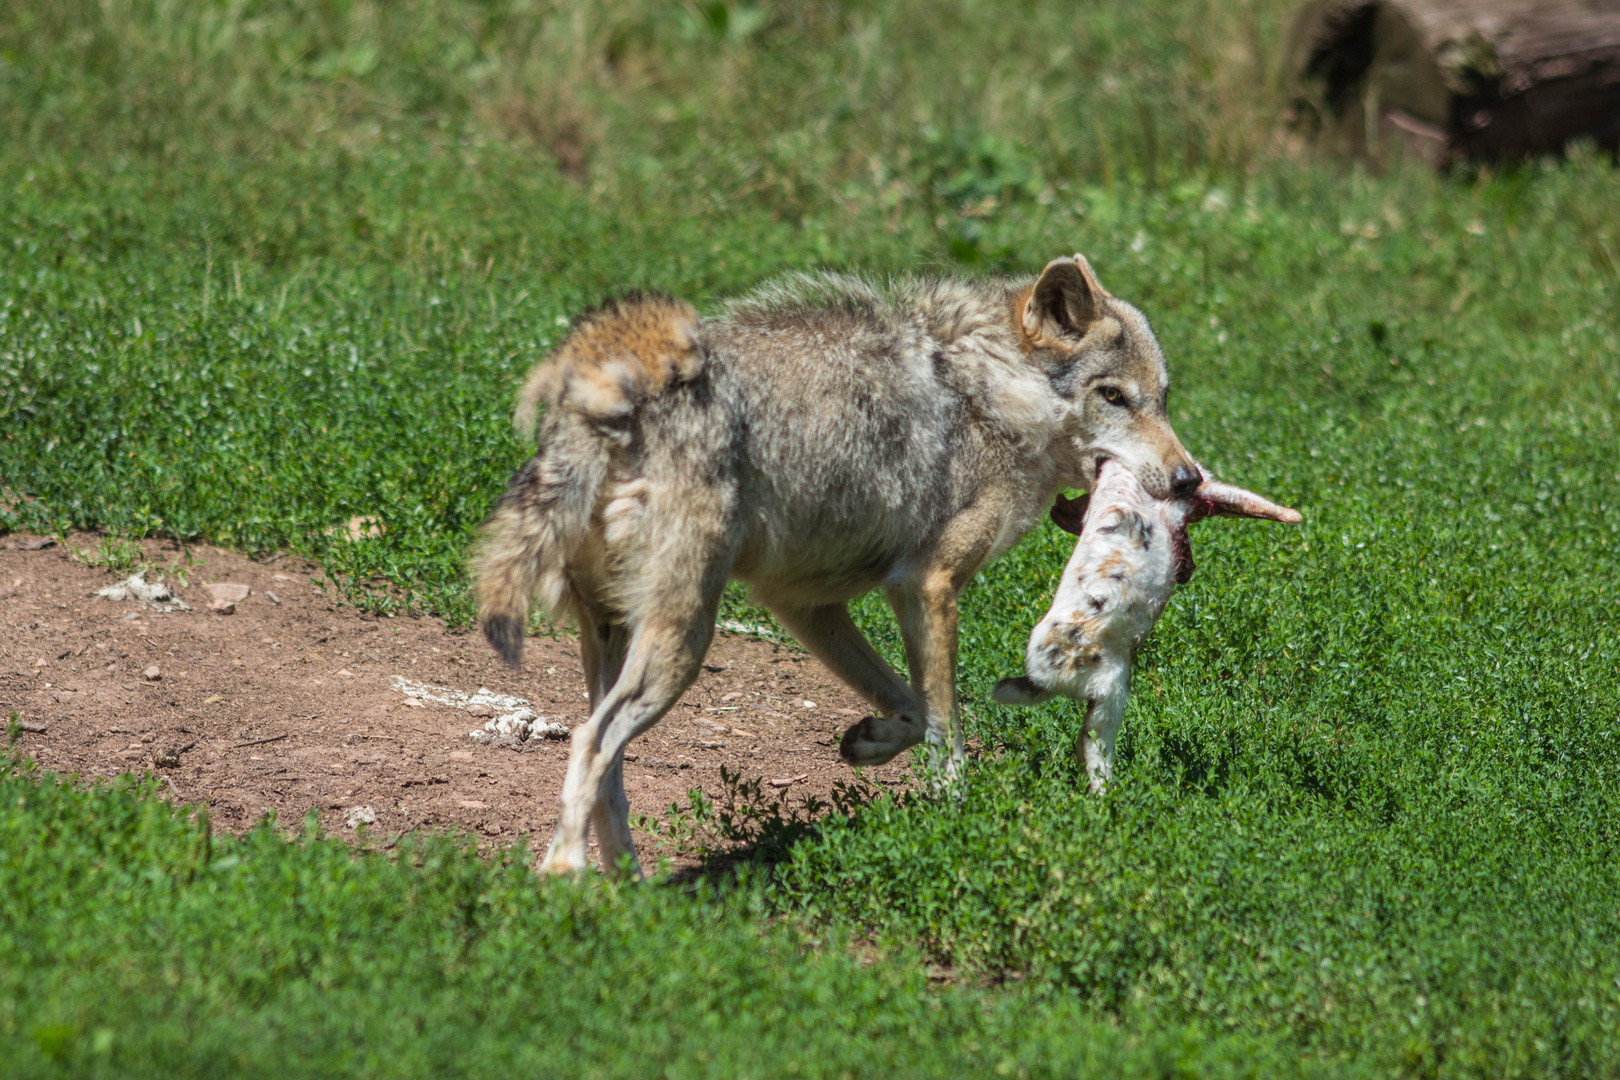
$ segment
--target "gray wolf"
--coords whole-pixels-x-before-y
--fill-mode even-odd
[[[582,317],[551,358],[534,368],[520,393],[516,417],[521,430],[538,423],[538,452],[515,473],[471,557],[480,622],[488,641],[515,667],[531,602],[578,623],[592,713],[574,732],[556,834],[539,868],[546,873],[582,870],[593,824],[605,867],[636,872],[621,770],[624,747],[673,706],[699,672],[727,578],[739,578],[803,645],[875,708],[843,736],[839,754],[853,765],[879,764],[926,740],[947,779],[963,759],[955,683],[958,594],[981,567],[1013,546],[1064,487],[1090,488],[1101,460],[1121,462],[1158,498],[1192,492],[1201,477],[1171,427],[1165,407],[1170,378],[1159,346],[1143,314],[1103,289],[1084,257],[1055,259],[1037,276],[970,280],[919,277],[880,282],[834,273],[790,274],[726,304],[712,320],[667,297],[627,297]],[[908,684],[885,663],[851,621],[846,602],[881,587],[897,618],[911,675]]]
[[[1169,499],[1153,497],[1129,470],[1110,460],[1100,467],[1094,486],[1085,500],[1059,500],[1052,516],[1057,523],[1080,537],[1064,570],[1052,606],[1032,632],[1026,652],[1026,675],[1000,681],[992,694],[1002,704],[1032,705],[1058,694],[1085,703],[1086,713],[1076,752],[1084,761],[1092,791],[1101,791],[1112,777],[1114,742],[1125,711],[1135,655],[1177,586],[1190,580],[1194,569],[1187,529],[1194,522],[1213,515],[1261,518],[1297,523],[1302,516],[1246,490],[1212,480],[1199,468],[1203,481],[1192,494]]]

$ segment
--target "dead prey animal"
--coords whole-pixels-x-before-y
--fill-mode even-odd
[[[1101,791],[1111,777],[1115,738],[1125,711],[1135,653],[1161,614],[1177,584],[1188,581],[1194,571],[1187,526],[1207,516],[1262,518],[1297,524],[1302,515],[1251,492],[1215,481],[1200,469],[1204,480],[1191,496],[1160,500],[1149,495],[1129,469],[1111,461],[1102,464],[1088,502],[1061,500],[1051,513],[1055,523],[1080,537],[1065,569],[1052,607],[1030,635],[1024,676],[1001,680],[992,697],[1001,704],[1032,705],[1059,694],[1087,704],[1087,711],[1077,750],[1085,763],[1092,791]]]

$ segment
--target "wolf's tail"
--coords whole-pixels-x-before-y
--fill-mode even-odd
[[[519,394],[513,421],[523,436],[532,436],[544,410],[540,451],[515,473],[491,518],[485,523],[472,563],[480,625],[489,642],[509,665],[518,665],[530,603],[536,599],[553,619],[563,613],[570,591],[570,564],[591,534],[597,503],[617,452],[627,443],[638,404],[672,385],[696,377],[703,363],[696,312],[687,304],[665,297],[634,296],[612,302],[582,317],[552,357],[533,368]]]

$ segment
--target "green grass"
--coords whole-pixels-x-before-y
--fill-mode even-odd
[[[758,898],[551,881],[538,890],[521,847],[486,861],[449,838],[417,838],[389,858],[314,835],[292,843],[267,824],[238,839],[210,838],[205,820],[168,808],[150,783],[77,788],[11,769],[0,783],[0,897],[7,913],[0,945],[0,1043],[8,1076],[514,1076],[679,1076],[1060,1075],[1091,1068],[1150,1075],[1173,1069],[1228,1076],[1299,1075],[1305,1070],[1279,1041],[1172,1023],[1141,1041],[1073,1004],[1049,1003],[1032,1015],[1001,995],[930,989],[920,962],[904,950],[866,967],[839,934],[813,935],[765,920]]]
[[[1075,249],[1153,319],[1176,375],[1172,415],[1185,444],[1218,474],[1302,509],[1301,528],[1221,521],[1198,526],[1198,576],[1177,595],[1141,658],[1113,791],[1085,796],[1073,756],[1074,706],[1011,711],[986,704],[994,679],[1014,672],[1071,541],[1044,525],[964,595],[961,676],[968,730],[983,748],[960,799],[881,801],[770,837],[755,868],[706,887],[535,883],[519,850],[483,860],[450,838],[422,838],[393,857],[266,828],[209,846],[200,825],[139,787],[72,787],[12,768],[0,791],[0,1057],[18,1073],[403,1075],[484,1074],[681,1075],[1234,1075],[1587,1076],[1620,1073],[1620,630],[1612,579],[1620,522],[1613,434],[1620,405],[1620,173],[1592,156],[1442,181],[1412,169],[1376,178],[1276,153],[1265,74],[1283,7],[1002,5],[607,5],[580,21],[549,5],[168,4],[17,5],[1,33],[0,302],[0,528],[107,531],[91,558],[123,566],[129,537],[155,534],[314,555],[353,604],[468,621],[464,546],[524,453],[506,419],[512,387],[583,305],[630,286],[668,289],[703,305],[786,267],[1027,271]],[[899,657],[891,620],[870,597],[857,614],[883,650]],[[383,535],[351,542],[328,531],[356,514],[379,517]],[[933,963],[952,965],[954,989],[926,982]]]

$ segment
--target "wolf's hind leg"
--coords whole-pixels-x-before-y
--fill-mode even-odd
[[[590,704],[593,711],[618,679],[629,644],[629,631],[621,619],[617,620],[609,613],[593,605],[577,602],[574,606],[576,619],[579,629],[582,658]]]
[[[923,740],[927,730],[924,712],[914,691],[877,653],[856,627],[845,604],[814,606],[769,605],[778,618],[811,653],[878,710],[879,715],[866,718],[848,729],[840,744],[840,757],[853,766],[882,764]]]
[[[622,621],[615,620],[610,613],[579,601],[575,606],[580,633],[581,652],[591,706],[594,712],[620,676],[629,644],[629,631]],[[617,872],[621,857],[627,853],[633,874],[636,863],[633,841],[628,828],[628,802],[623,783],[623,752],[615,759],[603,783],[603,791],[592,811],[591,824],[598,837],[602,866],[609,872]]]
[[[592,811],[592,825],[598,838],[601,863],[604,873],[615,876],[622,871],[632,878],[639,878],[641,873],[628,820],[629,805],[623,778],[624,762],[622,749],[613,758]]]
[[[725,572],[712,570],[694,582],[646,605],[649,613],[629,626],[628,647],[617,679],[596,704],[589,719],[574,729],[555,836],[539,868],[542,873],[566,873],[586,868],[589,826],[595,821],[605,867],[612,873],[623,855],[630,855],[632,875],[638,874],[628,822],[628,805],[622,786],[622,756],[627,743],[657,722],[694,682],[711,639]]]

